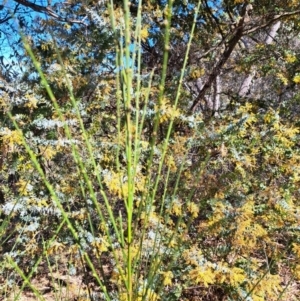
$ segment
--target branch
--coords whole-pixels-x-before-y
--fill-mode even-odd
[[[295,10],[297,11],[283,13],[278,15],[274,15],[273,18],[271,18],[262,24],[258,25],[247,30],[246,28],[243,32],[243,35],[247,35],[256,31],[267,27],[273,23],[278,21],[286,17],[292,16],[295,15],[300,14],[300,10]],[[260,18],[259,21],[260,21],[264,18]]]
[[[237,44],[244,35],[247,35],[256,31],[267,27],[274,23],[279,21],[284,18],[295,15],[300,14],[300,9],[292,12],[287,12],[276,15],[266,21],[262,24],[255,26],[249,29],[249,25],[251,26],[252,21],[249,17],[247,11],[247,4],[245,3],[242,9],[241,18],[239,21],[231,38],[228,42],[226,47],[219,61],[215,65],[212,70],[200,91],[197,97],[194,101],[190,109],[190,111],[194,112],[204,98],[204,96],[207,91],[211,86],[216,78],[220,73],[222,68],[229,58],[232,52]],[[257,21],[261,22],[264,18],[261,18]]]
[[[215,65],[212,70],[200,91],[197,97],[194,101],[190,109],[190,111],[194,112],[196,108],[200,105],[202,99],[203,99],[206,92],[209,89],[216,78],[220,73],[222,68],[227,61],[235,47],[241,38],[242,38],[244,29],[245,18],[247,15],[247,4],[244,4],[243,8],[242,9],[241,17],[234,32],[225,49],[220,59]]]
[[[51,7],[49,6],[44,6],[38,5],[27,0],[13,0],[17,3],[32,9],[33,10],[37,12],[44,13],[60,21],[65,22],[71,23],[82,24],[87,25],[83,22],[84,21],[65,18],[64,18],[55,13]]]
[[[16,12],[19,6],[19,4],[17,4],[12,15],[11,13],[10,16],[7,17],[1,20],[0,19],[0,24],[2,24],[6,22],[12,18],[12,17]]]
[[[212,24],[213,22],[214,21],[217,26],[220,33],[222,37],[223,38],[224,38],[224,34],[220,26],[221,23],[220,22],[218,18],[214,15],[209,6],[207,2],[208,1],[204,1],[208,15],[210,19],[213,19]]]
[[[0,24],[2,24],[6,22],[12,18],[12,16],[10,16],[5,18],[1,20],[0,19]]]

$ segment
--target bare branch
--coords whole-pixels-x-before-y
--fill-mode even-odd
[[[244,4],[243,8],[242,9],[241,17],[230,40],[229,40],[227,45],[220,59],[215,65],[212,70],[200,91],[197,97],[194,101],[190,109],[193,113],[194,112],[201,102],[202,98],[203,99],[206,92],[211,86],[212,84],[220,73],[222,68],[227,61],[235,47],[243,35],[245,16],[246,18],[247,8],[247,4]]]
[[[297,11],[283,13],[281,14],[275,15],[271,18],[259,25],[253,27],[249,29],[245,29],[243,32],[243,35],[247,35],[254,32],[267,27],[276,22],[287,17],[295,15],[300,14],[300,10],[295,10]],[[266,17],[262,18],[264,17],[258,19],[257,23],[261,22],[264,18],[266,19]]]
[[[19,4],[17,4],[12,15],[11,13],[9,17],[7,13],[7,17],[3,18],[5,19],[0,20],[0,24],[2,24],[6,22],[12,18],[12,17],[16,12],[19,6]]]
[[[2,24],[6,22],[12,18],[11,16],[5,18],[1,20],[0,19],[0,24]]]
[[[17,3],[32,9],[33,10],[37,12],[44,13],[62,22],[64,22],[80,24],[87,25],[81,20],[77,20],[65,18],[60,16],[56,13],[55,13],[51,7],[52,6],[44,6],[38,5],[29,1],[25,0],[13,0]]]

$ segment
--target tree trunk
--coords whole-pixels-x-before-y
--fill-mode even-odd
[[[250,89],[254,79],[256,72],[256,71],[254,68],[251,73],[245,78],[240,88],[238,95],[241,97],[245,97],[250,93]],[[269,32],[265,40],[265,44],[268,45],[272,44],[277,33],[281,25],[281,21],[276,21],[278,22],[274,23]]]

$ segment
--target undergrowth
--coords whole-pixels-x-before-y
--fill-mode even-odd
[[[6,199],[1,208],[1,249],[0,290],[3,300],[21,300],[29,291],[35,300],[117,300],[121,301],[190,300],[235,300],[246,301],[296,300],[299,296],[300,259],[299,212],[299,129],[281,110],[261,109],[256,102],[237,104],[231,113],[208,118],[199,112],[192,115],[184,109],[189,102],[189,95],[181,85],[188,75],[186,66],[200,3],[195,11],[194,22],[180,73],[168,80],[168,54],[171,44],[172,1],[166,6],[164,41],[161,66],[150,70],[143,68],[141,44],[148,34],[142,21],[142,6],[140,2],[136,19],[130,19],[129,2],[124,0],[124,9],[116,11],[112,2],[108,6],[115,46],[115,71],[112,77],[99,80],[97,94],[89,103],[74,97],[76,75],[70,74],[54,38],[53,43],[57,57],[56,69],[47,74],[42,68],[28,39],[23,36],[24,46],[40,77],[39,93],[27,91],[21,104],[14,104],[6,94],[1,99],[1,108],[9,117],[1,128],[1,143],[3,158],[1,176],[7,180],[3,188]],[[55,98],[54,81],[68,92],[67,101]],[[27,115],[14,109],[19,106],[27,109]]]

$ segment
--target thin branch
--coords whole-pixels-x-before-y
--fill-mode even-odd
[[[5,18],[1,20],[0,19],[0,24],[2,24],[6,22],[12,18],[12,16],[10,16]]]
[[[25,0],[13,0],[17,3],[32,9],[33,10],[37,12],[44,13],[62,22],[64,22],[80,24],[86,25],[83,20],[78,20],[65,18],[61,16],[54,12],[54,10],[50,7],[52,6],[44,6],[38,5],[29,1]]]
[[[271,24],[284,18],[287,17],[295,15],[300,14],[300,10],[295,10],[297,11],[283,13],[278,15],[276,15],[272,18],[271,18],[266,22],[262,24],[256,26],[249,29],[245,29],[243,32],[243,35],[247,35],[256,31],[267,27],[271,25]],[[259,18],[259,22],[260,21],[264,18]]]
[[[12,15],[11,13],[10,16],[7,17],[1,20],[0,19],[0,24],[2,24],[6,22],[12,18],[12,17],[16,12],[19,6],[19,4],[17,4]]]
[[[224,38],[224,33],[222,29],[221,28],[219,19],[214,15],[209,6],[207,2],[208,1],[204,1],[206,8],[205,8],[208,13],[208,16],[211,20],[212,18],[212,23],[215,22],[215,23],[218,28],[220,35],[221,33],[222,38]]]
[[[252,20],[248,20],[247,9],[247,4],[244,4],[242,9],[241,18],[238,23],[236,28],[223,53],[219,61],[216,63],[203,86],[199,92],[198,96],[194,101],[190,109],[190,111],[194,112],[204,98],[204,96],[207,91],[211,86],[216,78],[220,73],[222,68],[229,58],[232,52],[242,37],[249,34],[269,26],[275,22],[277,22],[283,18],[295,15],[300,14],[300,9],[292,12],[288,12],[276,15],[268,20],[264,23],[254,27],[247,29],[247,27],[251,26]],[[264,17],[259,18],[257,23],[263,21]]]

